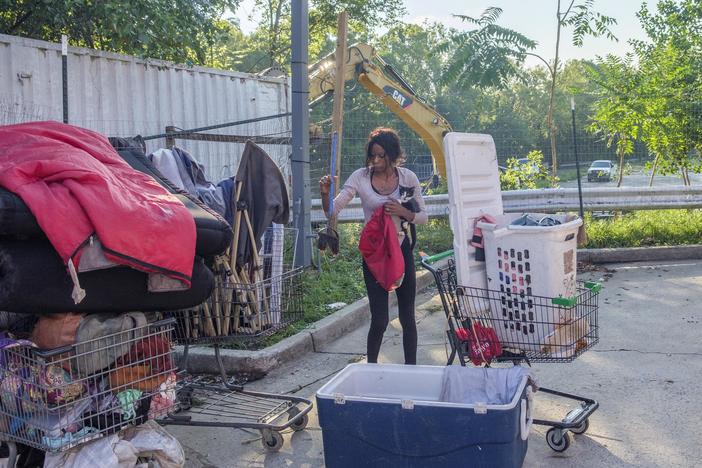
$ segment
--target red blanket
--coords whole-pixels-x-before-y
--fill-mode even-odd
[[[404,260],[396,229],[391,216],[385,213],[382,205],[376,209],[371,218],[364,227],[359,240],[359,249],[368,268],[378,283],[387,291],[392,291],[401,285],[404,277],[405,267]]]
[[[105,254],[110,260],[142,271],[162,273],[181,281],[189,287],[193,268],[196,233],[194,220],[184,205],[149,176],[135,170],[122,160],[104,136],[92,131],[56,122],[33,122],[0,127],[0,186],[18,195],[30,209],[44,232],[65,263],[71,258],[78,268],[82,251],[94,233],[100,239]]]

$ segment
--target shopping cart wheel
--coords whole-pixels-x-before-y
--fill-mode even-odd
[[[284,443],[283,435],[279,432],[268,429],[261,429],[262,439],[262,443],[265,449],[270,452],[276,452],[280,450]]]
[[[177,400],[178,404],[178,411],[188,411],[192,406],[193,388],[186,388],[179,389],[176,395]]]
[[[575,434],[582,434],[586,432],[588,430],[589,426],[589,419],[585,419],[582,423],[575,427],[569,429],[569,431]]]
[[[572,437],[570,433],[566,432],[559,428],[552,428],[547,431],[546,435],[546,439],[547,443],[551,449],[557,452],[563,452],[567,450],[570,446]]]
[[[309,420],[308,415],[306,414],[300,418],[296,421],[290,424],[290,428],[296,432],[304,430],[308,424]],[[288,421],[294,419],[300,412],[299,408],[293,407],[288,412],[289,416],[288,417]]]

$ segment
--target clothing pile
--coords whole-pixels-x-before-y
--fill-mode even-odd
[[[178,187],[160,173],[145,154],[143,142],[138,139],[108,139],[96,132],[56,122],[36,122],[0,127],[0,440],[14,441],[49,452],[61,452],[92,439],[109,440],[112,448],[127,440],[121,435],[124,428],[143,424],[168,412],[175,402],[176,369],[170,357],[173,321],[161,320],[165,311],[194,307],[207,299],[214,288],[213,259],[231,245],[232,228],[217,211],[210,208],[201,200],[217,200],[216,190],[211,191],[193,159],[188,167],[198,182],[195,196]],[[166,437],[148,424],[128,442],[134,447]],[[168,466],[182,466],[182,450],[174,439],[166,458]]]
[[[0,280],[0,310],[29,313],[44,312],[113,312],[134,310],[151,311],[176,309],[195,306],[208,298],[214,285],[214,277],[208,265],[213,256],[223,252],[231,242],[232,230],[225,220],[195,197],[173,185],[154,168],[137,142],[123,139],[108,140],[95,132],[55,122],[37,122],[0,127]]]
[[[54,314],[39,317],[28,339],[17,339],[6,332],[0,332],[0,438],[18,441],[43,449],[48,452],[61,451],[79,444],[116,433],[128,426],[141,424],[151,419],[164,416],[175,405],[176,375],[171,355],[170,330],[167,326],[149,322],[147,315],[138,311],[122,314]]]

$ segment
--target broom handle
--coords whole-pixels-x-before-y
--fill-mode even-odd
[[[236,273],[236,261],[238,253],[238,244],[240,231],[241,213],[237,208],[243,184],[242,182],[236,180],[236,185],[234,201],[234,208],[235,212],[234,219],[234,232],[231,249],[230,248],[231,255],[229,261],[231,271],[234,279],[238,280],[238,276]],[[224,300],[226,305],[225,308],[224,333],[228,333],[230,321],[231,303],[234,293],[233,286],[225,290]],[[239,325],[235,322],[235,331]],[[236,283],[239,281],[233,281]]]
[[[257,245],[255,241],[254,233],[252,227],[248,213],[248,210],[243,210],[246,225],[252,245],[253,260],[254,266],[254,280],[257,285],[262,285],[263,280],[259,267],[261,266],[260,261],[260,257],[258,256]],[[269,312],[267,301],[265,297],[265,291],[263,297],[263,305],[265,313]],[[261,326],[261,315],[259,312],[258,317],[259,330]]]

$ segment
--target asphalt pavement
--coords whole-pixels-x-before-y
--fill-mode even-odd
[[[623,175],[622,187],[645,187],[649,186],[650,172],[637,169],[628,174]],[[587,182],[587,167],[581,167],[581,186],[584,188],[617,187],[617,174],[615,173],[610,181],[606,182],[602,181]],[[678,175],[657,175],[654,179],[654,187],[669,186],[680,186],[684,185],[682,178]],[[696,185],[702,184],[702,174],[697,174],[691,173],[690,178],[691,184]],[[561,182],[560,186],[564,188],[577,188],[577,178],[572,180]]]
[[[524,467],[698,467],[702,456],[699,429],[699,381],[702,376],[702,307],[702,261],[674,261],[601,265],[590,271],[580,273],[579,279],[601,281],[604,286],[600,296],[600,343],[571,363],[533,364],[533,370],[540,385],[598,400],[601,408],[590,418],[589,432],[575,437],[573,445],[563,454],[554,453],[545,442],[546,427],[533,426]],[[284,431],[284,447],[279,452],[269,453],[264,449],[258,432],[222,428],[171,426],[167,429],[177,437],[185,448],[188,467],[324,467],[322,435],[314,409],[306,430],[300,432]],[[364,361],[367,323],[362,323],[357,329],[272,371],[262,379],[245,385],[247,389],[295,395],[314,400],[315,391],[349,363]],[[446,321],[436,289],[430,288],[417,296],[417,318],[419,334],[419,364],[445,365],[447,354],[444,332]],[[381,351],[380,362],[402,363],[401,327],[393,314]],[[536,418],[560,419],[567,413],[571,402],[536,393]]]

